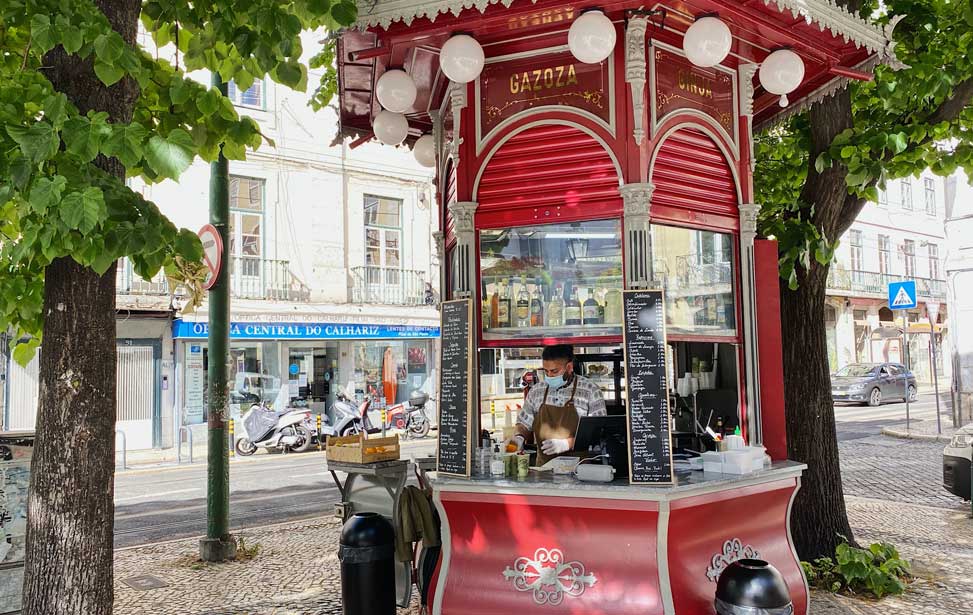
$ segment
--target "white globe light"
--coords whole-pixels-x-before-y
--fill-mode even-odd
[[[386,110],[382,110],[375,118],[372,125],[373,131],[376,137],[383,143],[387,145],[399,145],[404,141],[408,133],[409,126],[406,117],[401,113],[396,113]]]
[[[803,81],[805,70],[804,64],[799,55],[788,49],[779,49],[770,54],[761,65],[758,74],[760,82],[764,89],[773,94],[781,95],[781,106],[787,106],[787,99],[785,95],[794,91]]]
[[[411,108],[417,98],[417,90],[414,80],[404,70],[395,69],[384,72],[376,83],[376,95],[383,108],[394,113],[403,113]]]
[[[458,83],[467,83],[474,80],[480,75],[485,63],[485,55],[481,46],[475,39],[468,35],[456,35],[447,40],[440,50],[440,67],[444,74],[452,81]]]
[[[579,16],[570,27],[568,35],[568,45],[572,53],[580,62],[593,64],[599,63],[607,58],[612,54],[616,41],[616,32],[614,24],[600,11],[588,11]]]
[[[434,167],[436,163],[436,155],[433,136],[428,134],[420,137],[415,143],[413,151],[415,158],[420,165],[424,167]]]
[[[732,35],[727,25],[717,17],[711,16],[706,16],[695,21],[686,32],[683,41],[683,49],[690,61],[695,65],[701,67],[711,67],[721,63],[727,56],[732,46]]]

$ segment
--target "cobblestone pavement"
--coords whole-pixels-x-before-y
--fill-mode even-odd
[[[840,442],[839,447],[845,495],[863,497],[956,510],[970,510],[959,499],[945,491],[942,485],[942,461],[943,443],[932,441],[909,440],[880,435]]]
[[[115,615],[341,615],[339,568],[336,552],[341,525],[336,518],[328,517],[241,531],[247,549],[258,547],[257,553],[251,558],[223,564],[203,564],[198,561],[198,539],[188,539],[115,551]],[[166,583],[167,587],[142,591],[133,589],[124,583],[124,579],[151,574]],[[417,608],[399,610],[400,615],[419,612]]]

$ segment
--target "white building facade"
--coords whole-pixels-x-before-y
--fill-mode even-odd
[[[947,291],[949,311],[955,315],[949,333],[952,352],[946,358],[953,371],[952,390],[954,412],[958,422],[965,424],[973,420],[973,188],[967,175],[960,171],[948,179],[946,186],[946,232],[950,247],[946,261]]]
[[[889,182],[878,203],[869,203],[842,238],[835,255],[828,281],[828,302],[825,316],[831,369],[836,370],[853,362],[895,362],[908,364],[920,384],[932,384],[934,363],[941,383],[950,377],[949,361],[942,361],[949,351],[948,335],[950,310],[946,305],[946,257],[948,244],[944,228],[945,213],[945,180],[926,171],[918,178],[911,177]],[[888,308],[888,283],[902,280],[916,280],[919,306],[905,314],[900,310],[893,311]],[[926,308],[929,303],[940,304],[936,321],[930,325]],[[906,331],[908,335],[908,352],[905,347]]]
[[[332,404],[339,386],[388,404],[406,399],[414,388],[433,393],[439,331],[438,301],[439,265],[433,234],[437,218],[432,170],[420,167],[407,147],[392,148],[371,142],[352,148],[348,140],[334,144],[338,120],[331,108],[316,112],[308,106],[308,97],[267,80],[242,93],[231,85],[230,94],[240,112],[253,117],[274,145],[266,144],[242,162],[230,161],[231,255],[231,356],[229,368],[231,413],[236,416],[258,398],[280,406],[297,402],[321,413]],[[149,282],[137,278],[127,261],[118,263],[118,429],[124,432],[128,450],[173,447],[182,427],[206,426],[207,307],[183,315],[184,298],[171,296],[163,275]],[[210,165],[197,161],[178,181],[148,186],[136,180],[131,184],[178,226],[196,230],[208,222]],[[4,426],[11,429],[32,429],[36,412],[37,361],[24,368],[8,362],[9,380],[5,393]],[[320,77],[312,71],[309,84]]]

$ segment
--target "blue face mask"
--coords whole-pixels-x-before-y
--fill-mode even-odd
[[[548,386],[552,388],[559,388],[565,384],[565,379],[564,374],[560,374],[560,375],[552,377],[553,376],[545,376],[545,381]]]

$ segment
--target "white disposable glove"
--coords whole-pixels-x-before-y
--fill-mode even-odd
[[[514,445],[516,448],[516,452],[520,452],[524,449],[525,439],[522,435],[515,435],[505,442],[504,452],[506,451],[508,445]]]
[[[570,450],[571,447],[568,439],[550,439],[542,441],[541,445],[541,452],[549,456],[559,455]]]

